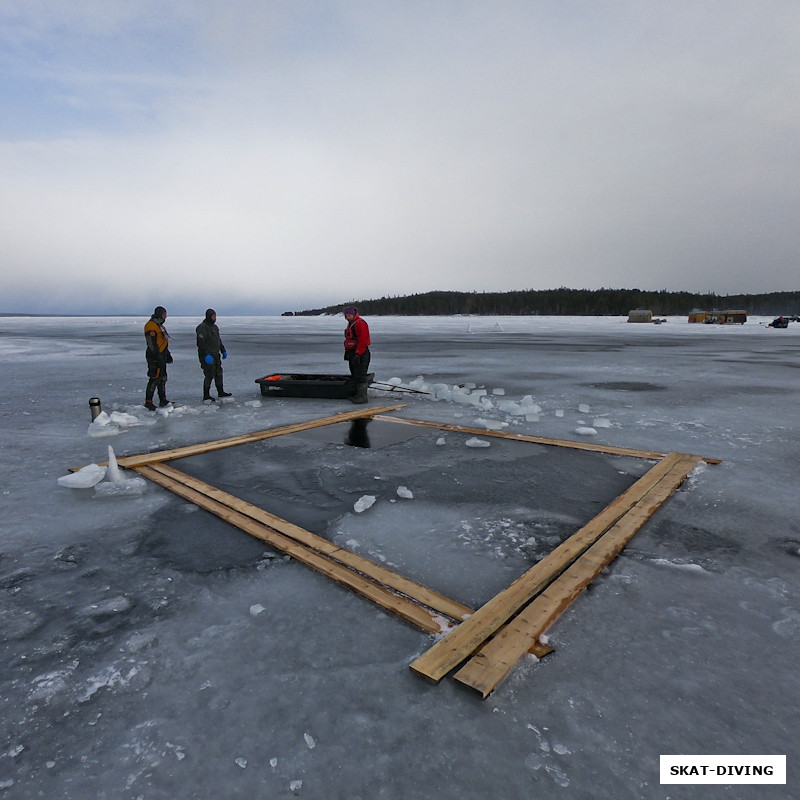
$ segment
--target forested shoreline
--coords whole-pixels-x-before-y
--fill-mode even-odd
[[[684,316],[694,309],[711,310],[742,309],[753,315],[800,315],[800,292],[777,292],[758,294],[719,295],[714,293],[698,294],[686,292],[650,291],[635,289],[607,289],[591,290],[560,288],[548,290],[527,290],[503,292],[480,292],[434,291],[403,296],[353,300],[321,308],[283,312],[288,316],[306,316],[338,313],[345,304],[355,304],[362,314],[376,316],[510,315],[575,316],[608,316],[627,315],[630,310],[639,308],[651,310],[656,316]]]

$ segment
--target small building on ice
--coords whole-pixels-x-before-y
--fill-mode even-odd
[[[635,322],[640,323],[649,323],[653,322],[653,314],[652,310],[636,309],[629,311],[628,320],[629,323]]]
[[[747,320],[747,312],[743,310],[704,311],[696,309],[689,313],[688,323],[723,324],[744,324]]]

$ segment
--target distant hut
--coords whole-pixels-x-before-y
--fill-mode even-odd
[[[629,323],[635,322],[636,323],[649,323],[653,322],[653,312],[650,310],[640,309],[637,309],[629,311],[628,320]]]
[[[747,320],[747,312],[743,310],[704,311],[695,309],[689,314],[688,319],[689,323],[722,324],[744,324]]]

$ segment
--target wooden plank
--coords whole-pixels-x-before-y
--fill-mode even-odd
[[[456,621],[460,621],[473,613],[472,609],[368,559],[335,544],[326,539],[194,477],[188,475],[168,465],[150,465],[152,469],[193,489],[203,495],[270,527],[306,547],[311,548],[336,561],[394,590],[435,611]]]
[[[497,431],[474,427],[433,422],[421,420],[383,415],[375,419],[398,423],[424,426],[442,430],[466,434],[500,438],[552,446],[640,458],[651,460],[662,460],[666,455],[662,452],[650,451],[584,442],[549,438],[502,431]]]
[[[442,626],[436,614],[413,601],[383,586],[280,533],[248,516],[204,495],[145,464],[135,468],[138,473],[208,511],[245,532],[261,540],[363,596],[405,620],[430,633],[441,633]]]
[[[412,671],[435,683],[466,659],[536,595],[544,589],[624,515],[674,467],[684,454],[672,453],[667,456],[611,503],[593,519],[525,573],[409,665]]]
[[[246,434],[241,434],[233,437],[185,446],[169,450],[117,457],[118,466],[132,468],[139,466],[158,463],[263,440],[310,429],[352,420],[402,408],[404,403],[390,406],[375,407],[338,413],[330,416]]]
[[[580,593],[618,554],[662,504],[681,484],[702,459],[688,455],[681,458],[653,489],[576,561],[472,657],[454,676],[457,681],[475,690],[483,697],[487,697],[520,659]]]

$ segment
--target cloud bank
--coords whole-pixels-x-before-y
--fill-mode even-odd
[[[556,3],[408,2],[131,2],[0,3],[0,168],[5,179],[0,191],[5,311],[139,313],[161,302],[188,314],[212,305],[229,313],[274,313],[361,298],[445,289],[500,291],[527,288],[644,288],[732,293],[796,290],[800,97],[800,6],[793,2]]]

